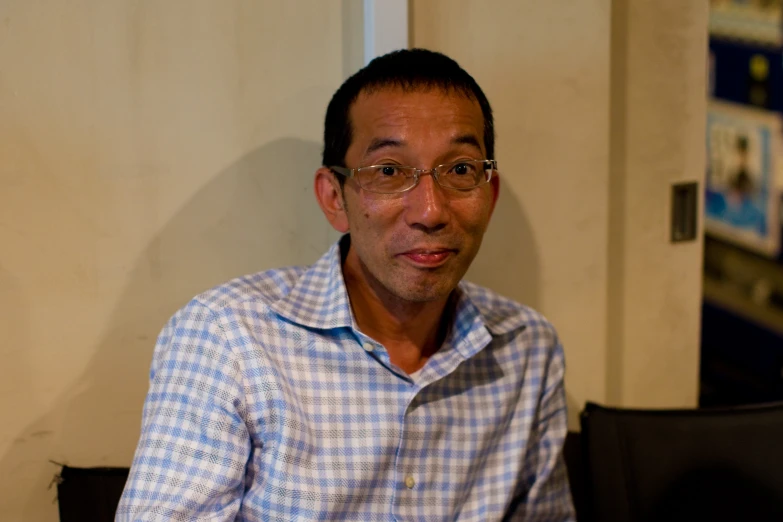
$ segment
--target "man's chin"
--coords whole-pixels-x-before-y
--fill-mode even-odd
[[[422,303],[433,302],[445,299],[450,295],[456,285],[449,285],[441,284],[437,285],[427,284],[422,285],[407,285],[401,288],[397,288],[394,293],[403,300],[415,303]]]

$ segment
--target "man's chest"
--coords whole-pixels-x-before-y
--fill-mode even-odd
[[[387,520],[391,512],[397,520],[418,519],[423,515],[432,520],[476,520],[499,519],[513,495],[523,462],[534,411],[529,411],[523,374],[501,366],[491,348],[456,366],[444,376],[426,367],[417,383],[398,376],[373,354],[331,341],[318,340],[297,354],[290,353],[265,361],[266,369],[248,373],[267,380],[265,385],[251,386],[257,393],[248,399],[248,414],[252,418],[254,446],[248,466],[248,488],[244,504],[249,511],[266,514],[284,513],[283,519]]]

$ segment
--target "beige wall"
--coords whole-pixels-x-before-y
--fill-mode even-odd
[[[497,150],[502,186],[498,207],[484,245],[468,277],[539,309],[555,323],[567,349],[569,403],[581,402],[585,397],[602,398],[605,394],[609,158],[610,20],[609,0],[591,0],[556,6],[557,2],[444,0],[415,2],[412,17],[412,44],[442,51],[454,57],[477,79],[492,103],[496,116]]]
[[[342,28],[344,11],[340,2],[243,1],[87,2],[12,0],[0,4],[0,315],[0,521],[56,521],[55,491],[46,489],[57,469],[48,459],[79,466],[128,465],[136,443],[153,342],[166,317],[197,292],[230,277],[278,265],[313,262],[328,246],[332,236],[311,195],[312,173],[320,162],[322,118],[327,101],[356,58]],[[361,60],[361,31],[356,42]]]
[[[503,182],[499,205],[484,246],[468,276],[539,309],[555,323],[565,344],[568,368],[567,379],[571,427],[578,425],[577,415],[586,400],[629,406],[695,406],[697,391],[701,263],[701,242],[669,244],[670,183],[681,180],[696,181],[703,179],[707,2],[607,0],[585,0],[580,2],[497,0],[423,0],[412,3],[412,45],[440,50],[455,57],[478,79],[495,108],[498,139],[497,153]]]
[[[313,261],[333,239],[311,196],[311,172],[319,162],[321,121],[328,97],[361,58],[361,17],[357,1],[285,0],[131,2],[8,0],[0,5],[0,379],[0,521],[56,521],[55,492],[45,490],[57,468],[48,459],[79,466],[128,465],[136,442],[153,339],[168,316],[195,292],[233,276],[273,266]],[[706,7],[678,0],[651,2],[592,0],[570,2],[527,0],[414,0],[411,5],[411,43],[445,51],[459,60],[484,86],[496,110],[504,190],[485,247],[471,272],[472,278],[541,309],[557,324],[567,349],[569,401],[574,414],[585,399],[631,404],[691,404],[695,401],[698,311],[698,244],[672,246],[666,242],[668,181],[701,178]]]
[[[705,169],[707,22],[707,2],[614,0],[612,12],[611,166],[608,268],[609,276],[607,402],[638,407],[685,406],[696,404],[697,395],[703,241],[670,244],[670,186],[676,182],[703,181]]]

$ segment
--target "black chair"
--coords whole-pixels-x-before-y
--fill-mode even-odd
[[[581,435],[579,432],[572,432],[568,431],[564,445],[563,454],[567,470],[572,497],[578,522],[588,522],[587,487],[585,483],[585,474],[583,462]]]
[[[607,408],[589,402],[581,415],[583,453],[591,521],[596,522],[711,521],[783,521],[783,403],[723,409],[683,410],[638,410]]]
[[[58,497],[60,522],[112,522],[125,484],[129,473],[129,468],[77,468],[64,466],[58,477]]]

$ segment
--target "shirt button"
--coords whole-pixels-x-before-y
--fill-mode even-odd
[[[365,342],[363,345],[363,349],[368,352],[372,352],[374,349],[374,348],[373,344],[369,342]]]
[[[414,478],[410,475],[408,475],[405,479],[405,484],[408,489],[413,489],[416,483]]]

